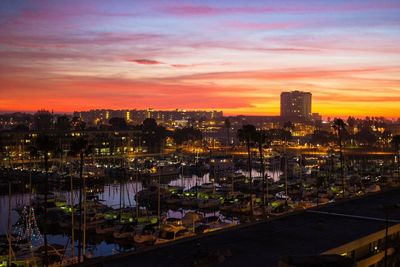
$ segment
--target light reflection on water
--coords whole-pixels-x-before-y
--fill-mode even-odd
[[[95,194],[102,200],[105,205],[115,208],[118,208],[121,200],[123,206],[136,206],[135,196],[137,192],[143,189],[143,186],[141,182],[129,181],[123,185],[117,184],[113,184],[105,185],[101,192]],[[113,250],[121,251],[122,247],[116,243],[104,241],[100,241],[98,244],[90,245],[89,250],[96,256],[112,254]],[[204,183],[210,182],[209,173],[201,177],[194,176],[190,177],[180,177],[170,182],[169,185],[184,185],[185,189],[188,189],[196,184],[200,185]],[[8,217],[9,195],[2,195],[0,198],[0,235],[7,233],[8,223]],[[15,194],[11,196],[11,212],[12,224],[16,223],[19,217],[17,212],[12,209],[21,206],[28,205],[30,201],[29,194]],[[58,234],[56,235],[48,235],[49,243],[55,243],[65,245],[69,242],[69,236]],[[188,210],[173,211],[169,210],[166,215],[169,217],[181,218]],[[55,196],[64,196],[69,205],[71,202],[71,192],[56,192]],[[74,203],[77,204],[79,200],[78,190],[74,190],[73,193]],[[68,256],[70,253],[70,247],[67,251]],[[205,215],[213,215],[219,213],[213,213]],[[30,198],[35,198],[33,194]],[[75,247],[78,245],[75,241]]]
[[[129,181],[121,185],[118,183],[105,185],[101,190],[102,191],[93,193],[98,196],[103,202],[106,205],[114,208],[118,208],[121,200],[123,206],[127,207],[136,205],[135,196],[137,192],[143,189],[143,186],[141,182]],[[190,189],[193,186],[211,182],[210,175],[206,173],[204,176],[200,177],[194,175],[190,177],[181,176],[169,182],[169,185],[176,186],[182,186],[186,189]],[[94,256],[111,255],[113,250],[121,251],[121,246],[111,241],[99,241],[98,243],[90,246],[90,250]],[[8,204],[9,198],[7,195],[0,196],[0,235],[7,233],[8,221]],[[28,194],[16,194],[11,196],[11,207],[15,208],[19,206],[28,205],[30,199],[35,197]],[[57,234],[59,235],[48,235],[49,243],[55,243],[65,245],[69,242],[67,235]],[[167,217],[181,218],[188,212],[192,210],[180,209],[176,210],[167,210]],[[67,192],[55,192],[56,196],[63,196],[69,205],[71,202],[71,192]],[[18,219],[18,213],[13,210],[11,211],[12,224],[15,224]],[[78,190],[74,190],[73,193],[74,203],[77,204],[79,200]],[[222,216],[217,210],[216,212],[204,213],[203,216],[209,216],[213,215]],[[254,178],[259,176],[259,172],[255,171],[252,173]],[[267,173],[271,176],[272,173]],[[78,245],[75,242],[75,247]],[[69,251],[66,252],[69,256]]]
[[[211,183],[210,176],[208,173],[201,177],[194,175],[190,177],[189,177],[184,176],[183,178],[181,174],[179,177],[179,179],[172,180],[169,184],[169,185],[174,186],[183,186],[185,190],[189,189],[194,186],[199,185],[201,185],[205,183]]]
[[[8,226],[9,202],[9,196],[7,195],[1,195],[0,198],[0,235],[4,235],[7,231]],[[11,196],[11,223],[13,224],[17,222],[18,218],[19,217],[17,212],[12,209],[16,207],[24,205],[28,203],[29,203],[29,194],[16,194]]]
[[[272,178],[275,182],[279,180],[280,176],[280,175],[284,174],[279,170],[271,172],[273,171],[271,171],[265,170],[265,175],[269,177],[267,178]],[[252,169],[252,171],[251,173],[253,178],[261,178],[262,176],[260,171],[258,170]],[[243,170],[240,170],[238,171],[247,177],[249,174],[248,169],[247,171]]]

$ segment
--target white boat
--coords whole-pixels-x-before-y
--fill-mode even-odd
[[[221,191],[224,192],[229,192],[233,191],[234,187],[232,183],[222,183],[221,186]]]
[[[169,218],[168,218],[163,221],[164,226],[165,225],[178,226],[182,226],[182,224],[183,224],[181,219],[177,218],[171,218],[173,217]]]
[[[101,216],[103,215],[95,214],[90,214],[90,213],[86,215],[86,220],[85,225],[82,222],[81,229],[82,230],[83,230],[84,226],[86,230],[93,230],[97,227],[105,223],[107,221]],[[77,223],[74,224],[74,229],[77,230],[79,230],[79,224]]]
[[[178,176],[181,172],[180,167],[176,165],[170,164],[172,165],[161,166],[158,168],[154,167],[150,169],[149,173],[150,177],[167,176]]]
[[[233,214],[234,213],[249,213],[251,210],[250,203],[241,203],[234,205],[231,210]]]
[[[188,211],[181,220],[183,225],[190,226],[190,227],[195,223],[203,219],[203,215],[200,214],[196,212]]]
[[[290,198],[289,196],[285,195],[285,192],[283,191],[276,193],[275,196],[277,199],[282,199],[289,200]]]
[[[152,244],[155,242],[156,238],[156,232],[157,234],[156,227],[158,227],[154,224],[149,224],[151,225],[147,225],[142,229],[141,233],[136,233],[133,238],[135,243],[142,244]]]
[[[192,198],[186,197],[187,198],[183,198],[182,202],[182,206],[197,206],[197,200],[196,198]]]
[[[200,189],[202,192],[209,193],[213,192],[216,188],[216,185],[213,183],[205,183],[203,184],[202,184]]]
[[[122,227],[122,225],[120,224],[116,224],[115,222],[111,221],[112,222],[107,221],[103,224],[101,224],[96,227],[96,234],[101,235],[105,235],[112,234],[115,232],[119,231]]]
[[[366,193],[378,192],[382,190],[381,189],[379,185],[374,184],[370,186],[365,189]]]
[[[163,229],[160,231],[159,235],[155,241],[155,245],[165,244],[166,243],[178,240],[189,237],[195,236],[195,233],[194,233],[190,231],[185,227],[184,226],[164,225]]]
[[[217,208],[221,203],[219,199],[214,199],[211,198],[207,199],[199,199],[198,202],[198,207],[201,209],[206,209]]]
[[[200,224],[196,227],[196,233],[207,233],[216,231],[236,226],[237,224],[236,222],[232,222],[228,223],[229,222],[223,222],[220,217],[216,216],[211,216],[203,219]]]
[[[135,243],[142,244],[151,244],[155,242],[156,238],[156,236],[152,233],[138,233],[140,234],[135,234],[133,238]]]
[[[173,205],[175,205],[180,204],[182,200],[180,196],[176,195],[173,195],[171,196],[165,200],[166,204]]]
[[[123,225],[119,230],[114,232],[113,235],[114,238],[117,239],[122,239],[133,238],[133,237],[135,233],[135,228],[134,226],[130,224],[125,224],[127,225]]]

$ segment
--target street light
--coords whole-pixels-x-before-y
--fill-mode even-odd
[[[389,218],[389,212],[392,212],[399,209],[400,208],[400,204],[398,203],[394,204],[383,204],[379,206],[379,209],[383,211],[385,214],[385,219],[386,223],[385,230],[385,251],[384,262],[384,266],[387,267],[387,258],[388,240],[388,236]]]

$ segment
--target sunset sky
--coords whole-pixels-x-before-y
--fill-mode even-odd
[[[96,108],[129,109],[153,108],[158,109],[219,109],[228,114],[279,115],[279,96],[281,91],[297,90],[310,91],[313,95],[313,111],[326,116],[377,116],[400,117],[400,1],[369,0],[316,1],[266,1],[234,0],[192,1],[187,0],[83,1],[36,1],[0,0],[0,111],[33,111],[44,108],[58,112],[69,112]]]

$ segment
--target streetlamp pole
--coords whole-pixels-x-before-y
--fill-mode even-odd
[[[384,266],[387,267],[388,265],[387,253],[388,247],[388,237],[389,219],[389,212],[392,212],[399,209],[400,208],[400,204],[383,204],[385,205],[381,205],[380,208],[385,214],[385,245],[384,262]]]
[[[387,264],[387,257],[388,241],[388,222],[389,224],[388,219],[388,210],[385,210],[386,216],[386,221],[385,238],[385,252],[384,261],[384,265],[385,267],[389,266]]]

